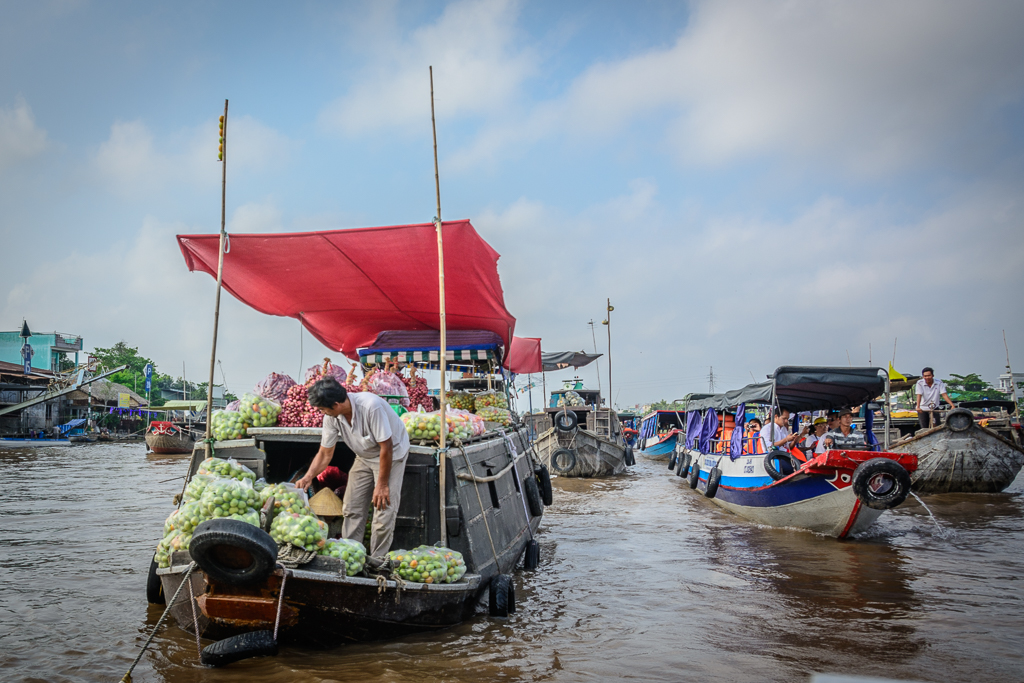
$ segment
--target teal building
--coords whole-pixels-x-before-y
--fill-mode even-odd
[[[33,368],[41,370],[58,370],[60,357],[65,354],[78,365],[78,354],[83,348],[83,342],[82,337],[73,335],[54,332],[52,333],[34,333],[27,339],[34,352],[31,363]],[[0,332],[0,361],[23,365],[21,349],[24,343],[21,331]]]

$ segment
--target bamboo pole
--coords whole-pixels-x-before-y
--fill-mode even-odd
[[[437,203],[435,222],[438,246],[440,354],[440,382],[439,405],[440,437],[438,455],[439,472],[440,538],[442,545],[447,545],[446,510],[446,361],[446,311],[444,265],[443,234],[439,180],[439,167],[438,162],[432,66],[429,66],[432,125],[436,199]]]
[[[208,385],[207,390],[206,425],[205,437],[206,441],[204,450],[207,458],[211,456],[211,446],[209,442],[212,432],[212,412],[213,394],[212,389],[214,381],[219,320],[219,315],[224,263],[224,253],[226,237],[226,170],[227,148],[228,102],[226,98],[224,107],[221,148],[222,178],[222,200],[221,223],[219,240],[217,283],[215,299],[214,322]]]
[[[1015,405],[1012,415],[1014,417],[1019,417],[1019,407],[1017,404],[1016,387],[1009,357],[1008,346],[1006,339],[1005,330],[1003,330],[1004,349],[1006,350],[1006,366],[1009,377],[1010,399]]]

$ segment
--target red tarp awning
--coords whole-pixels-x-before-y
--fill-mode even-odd
[[[262,313],[297,318],[322,344],[355,360],[358,348],[371,345],[381,331],[439,329],[437,238],[433,223],[291,234],[230,234],[230,251],[224,255],[223,287],[236,298]],[[500,336],[508,350],[516,321],[505,307],[497,266],[499,255],[481,238],[468,220],[443,222],[447,328],[451,330],[490,330]],[[179,245],[190,271],[201,270],[216,278],[219,235],[178,235]]]
[[[527,338],[513,337],[510,349],[506,356],[505,367],[515,374],[524,374],[539,373],[543,371],[543,366],[541,356],[541,338]]]

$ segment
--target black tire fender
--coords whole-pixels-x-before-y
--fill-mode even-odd
[[[716,466],[711,469],[709,473],[709,477],[704,495],[708,498],[714,498],[717,493],[722,475],[722,471]]]
[[[669,456],[668,463],[668,470],[675,470],[677,466],[678,462],[678,455],[675,451]]]
[[[944,424],[951,432],[959,433],[968,430],[974,423],[974,416],[972,412],[965,408],[957,408],[950,411],[946,416]]]
[[[700,476],[700,469],[699,456],[693,458],[689,475],[687,480],[691,489],[696,489],[698,485]]]
[[[873,509],[882,510],[894,508],[903,502],[911,491],[911,479],[909,473],[898,462],[885,458],[874,458],[861,463],[855,470],[852,477],[852,487],[855,494],[864,504]]]
[[[489,586],[489,612],[491,616],[498,617],[506,617],[515,612],[515,597],[514,586],[511,576],[506,574],[498,574],[491,579]]]
[[[626,466],[635,466],[635,461],[632,447],[627,445],[624,452],[624,461]]]
[[[545,506],[549,506],[553,503],[553,498],[550,474],[547,467],[542,464],[534,470],[535,477],[537,481],[542,501]]]
[[[223,666],[244,659],[261,656],[276,656],[278,652],[278,646],[272,631],[266,630],[243,633],[215,642],[203,649],[200,658],[203,664],[209,666]]]
[[[156,571],[158,567],[155,557],[151,561],[148,574],[146,590],[148,603],[162,605],[166,604],[166,597],[163,592],[162,582]]]
[[[554,419],[554,423],[557,430],[563,432],[570,432],[576,429],[578,422],[578,417],[575,412],[566,410],[561,412],[556,413]]]
[[[544,508],[538,484],[534,477],[527,477],[524,481],[524,492],[528,505],[531,516],[538,517],[542,515]]]
[[[560,448],[551,453],[550,460],[551,466],[557,473],[562,474],[569,472],[575,467],[577,463],[576,454],[571,450],[564,448]]]
[[[769,453],[764,456],[763,466],[766,472],[773,481],[777,481],[790,475],[784,474],[775,464],[775,460],[780,459],[785,460],[790,463],[794,470],[794,472],[800,468],[802,464],[790,453],[785,451],[777,450]]]
[[[683,453],[679,455],[679,460],[676,471],[677,476],[686,477],[689,471],[690,459],[688,454]]]
[[[526,546],[524,557],[524,570],[534,570],[539,566],[540,556],[540,550],[538,542],[534,539],[531,539]]]
[[[189,548],[190,556],[210,578],[227,584],[240,586],[251,585],[264,581],[274,570],[277,560],[277,545],[269,535],[261,529],[241,520],[219,518],[203,522],[196,527]]]

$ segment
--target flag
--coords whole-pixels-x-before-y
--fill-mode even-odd
[[[890,381],[896,380],[907,381],[906,377],[894,368],[892,363],[889,364],[888,374]]]

